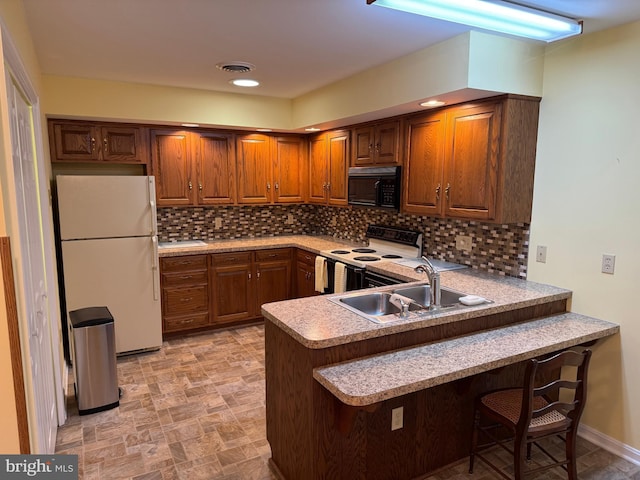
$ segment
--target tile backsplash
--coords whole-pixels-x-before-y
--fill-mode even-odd
[[[340,208],[310,205],[279,206],[158,207],[158,227],[160,241],[196,239],[208,240],[300,234],[318,234],[358,243],[366,243],[366,229],[369,224],[386,225],[421,231],[424,238],[423,250],[428,256],[466,265],[476,269],[526,279],[529,242],[529,224],[493,224],[474,221],[438,218],[405,214],[377,209],[361,208]],[[456,239],[458,235],[470,236],[472,241],[472,251],[456,250]]]

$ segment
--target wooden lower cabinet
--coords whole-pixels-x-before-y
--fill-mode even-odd
[[[211,254],[212,302],[213,319],[215,324],[223,324],[247,320],[256,316],[255,307],[255,286],[256,282],[253,273],[252,252],[243,252],[239,253],[219,254]]]
[[[295,280],[296,290],[295,294],[296,298],[306,297],[319,294],[315,290],[315,261],[316,255],[305,250],[297,249],[296,254]]]
[[[207,255],[191,255],[186,256],[162,258],[160,263],[162,284],[162,307],[163,333],[170,333],[189,330],[208,326],[210,322],[209,307],[209,281]]]
[[[172,334],[248,321],[261,318],[261,304],[293,298],[292,249],[286,248],[254,251],[172,257],[161,258],[163,333]]]

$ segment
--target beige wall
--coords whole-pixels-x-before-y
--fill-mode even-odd
[[[640,223],[638,219],[640,203],[640,125],[638,114],[640,103],[640,64],[637,60],[640,47],[640,22],[548,46],[545,60],[544,93],[541,110],[529,260],[529,279],[573,289],[572,310],[621,324],[621,335],[595,346],[590,376],[588,404],[584,419],[585,424],[636,449],[640,449],[640,387],[638,372],[640,361],[640,322],[635,304],[640,284]],[[600,273],[602,253],[616,254],[616,267],[614,276]],[[547,264],[535,262],[536,245],[548,246]]]

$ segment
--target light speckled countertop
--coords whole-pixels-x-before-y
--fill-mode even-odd
[[[356,244],[334,239],[328,236],[288,235],[290,236],[259,237],[261,238],[245,238],[229,240],[223,240],[205,241],[206,245],[200,246],[180,246],[179,241],[169,246],[161,246],[159,249],[159,257],[166,257],[201,254],[234,252],[241,251],[291,247],[304,249],[317,254],[323,250],[335,249],[345,246],[361,246],[360,244]]]
[[[435,313],[426,311],[410,312],[408,317],[382,324],[375,323],[329,300],[329,295],[304,298],[266,304],[262,308],[263,315],[306,347],[315,349],[324,348],[377,337],[468,319],[570,298],[571,294],[569,290],[514,278],[479,272],[469,269],[440,272],[442,286],[469,294],[482,296],[494,303],[470,307],[448,309]],[[417,274],[410,268],[387,262],[378,264],[372,270],[397,276],[409,280],[419,280],[424,282],[424,276]],[[397,285],[375,289],[375,291],[390,291],[400,287]]]
[[[393,352],[314,369],[313,377],[342,402],[354,406],[365,406],[484,372],[611,335],[619,332],[619,326],[612,323],[572,313],[567,313],[536,320]]]

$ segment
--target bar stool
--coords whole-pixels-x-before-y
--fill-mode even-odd
[[[481,452],[497,444],[513,455],[515,480],[521,480],[524,475],[559,466],[568,472],[568,480],[577,480],[576,458],[575,454],[577,429],[586,401],[586,380],[591,351],[587,349],[580,353],[568,350],[544,360],[530,360],[526,367],[523,387],[497,390],[482,395],[476,399],[469,472],[473,473],[474,460],[476,456],[503,477],[510,480],[509,476],[494,464]],[[564,439],[566,458],[560,462],[539,444],[537,440],[556,435]],[[531,445],[535,445],[554,462],[532,469],[525,469],[525,459],[531,459]],[[563,366],[572,366],[577,367],[574,378],[568,380],[561,377],[561,371]],[[507,428],[511,437],[506,440],[499,438],[495,431],[501,427]],[[488,438],[489,442],[478,446],[479,432]],[[491,425],[481,425],[482,418],[490,421]],[[547,379],[541,387],[539,378]],[[509,448],[511,438],[513,442],[513,449]],[[549,375],[554,378],[548,382]]]

